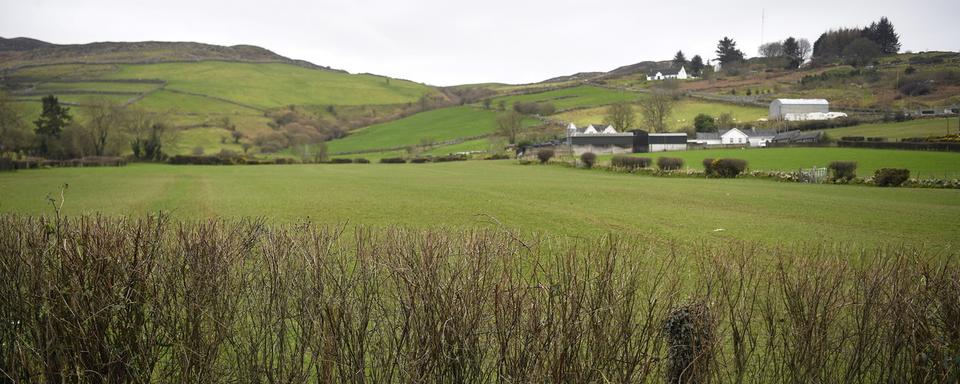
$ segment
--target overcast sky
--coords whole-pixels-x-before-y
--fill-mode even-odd
[[[30,37],[61,44],[101,41],[192,41],[224,45],[247,44],[258,45],[286,56],[353,72],[370,72],[439,85],[485,82],[527,83],[582,71],[604,71],[643,60],[668,60],[680,48],[691,58],[695,53],[713,59],[717,40],[729,35],[748,56],[755,56],[761,40],[761,9],[765,15],[764,41],[780,40],[790,35],[815,40],[824,30],[842,26],[863,26],[885,15],[892,20],[905,50],[960,50],[960,0],[905,1],[877,0],[866,1],[810,0],[785,2],[753,1],[643,1],[485,0],[479,1],[427,0],[317,0],[313,1],[257,0],[204,1],[200,0],[0,0],[0,37]]]

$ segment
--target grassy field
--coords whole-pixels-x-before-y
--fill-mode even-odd
[[[636,154],[640,156],[653,158],[666,157],[675,157],[684,159],[687,168],[702,169],[702,160],[706,158],[737,158],[747,160],[750,169],[763,170],[780,170],[793,171],[800,168],[825,167],[832,161],[854,161],[858,163],[857,173],[861,176],[872,175],[877,168],[908,168],[913,176],[945,178],[960,178],[960,153],[924,151],[889,150],[828,147],[816,148],[763,148],[741,149],[713,149],[681,151],[664,153]]]
[[[864,124],[856,126],[823,130],[829,137],[838,140],[842,137],[849,136],[876,137],[883,137],[889,139],[899,139],[911,137],[917,137],[938,136],[948,134],[956,134],[960,131],[957,118],[949,118],[947,119],[923,119],[904,122],[900,122],[869,124]]]
[[[632,101],[639,98],[641,94],[625,91],[615,90],[592,86],[584,85],[581,86],[537,93],[500,97],[492,100],[493,105],[498,105],[502,100],[508,107],[516,102],[547,102],[551,103],[559,110],[563,110],[573,108],[579,108],[604,105],[622,101]]]
[[[136,106],[150,110],[166,112],[168,111],[179,114],[201,114],[205,115],[216,114],[239,114],[262,115],[262,113],[254,109],[207,97],[184,94],[161,90],[148,95],[136,103]]]
[[[433,142],[482,135],[492,133],[496,126],[496,111],[466,106],[441,109],[420,113],[401,119],[374,125],[355,131],[345,138],[331,141],[327,144],[330,152],[341,152],[372,149],[401,147],[421,144],[426,141]],[[527,119],[524,123],[529,126],[535,124],[537,120]]]
[[[266,217],[282,223],[308,218],[317,222],[426,227],[491,227],[491,216],[508,228],[566,235],[617,233],[650,235],[670,239],[755,240],[769,243],[787,240],[840,241],[856,244],[876,244],[882,242],[915,242],[959,246],[955,233],[956,218],[960,215],[960,191],[798,184],[744,179],[732,180],[649,177],[548,166],[520,166],[511,161],[474,161],[436,164],[372,164],[210,167],[206,166],[133,165],[121,168],[49,169],[0,174],[0,211],[30,214],[52,213],[46,197],[68,183],[64,212],[71,215],[100,212],[109,215],[141,215],[162,210],[184,219],[220,215],[230,217]]]
[[[131,83],[109,82],[48,82],[39,84],[36,88],[36,92],[48,92],[55,93],[59,91],[88,91],[111,92],[132,92],[143,93],[157,88],[160,84],[150,83]]]
[[[429,87],[408,81],[392,79],[370,75],[354,75],[331,71],[309,69],[291,65],[274,63],[266,64],[236,63],[209,61],[194,63],[172,63],[141,65],[121,65],[117,72],[109,74],[105,78],[122,79],[161,79],[167,81],[167,87],[171,89],[221,97],[230,100],[263,108],[268,108],[289,105],[344,105],[385,104],[415,102],[423,95],[432,92]]]
[[[767,110],[763,108],[721,103],[715,103],[692,100],[688,99],[677,103],[669,120],[670,129],[677,130],[693,126],[693,120],[697,114],[704,113],[716,117],[723,113],[730,113],[736,121],[754,121],[758,119],[767,117]],[[602,122],[606,113],[606,107],[591,108],[574,110],[553,115],[552,118],[567,122],[572,122],[578,125],[584,125]],[[633,106],[638,118],[639,125],[640,110],[638,106]]]

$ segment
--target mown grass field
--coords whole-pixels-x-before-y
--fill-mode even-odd
[[[638,154],[634,156],[649,157],[655,159],[661,157],[675,157],[684,159],[686,168],[703,169],[702,160],[706,158],[737,158],[747,160],[749,169],[760,170],[773,170],[794,171],[801,168],[825,167],[832,161],[854,161],[858,163],[857,174],[864,177],[871,175],[877,168],[906,168],[910,170],[913,177],[960,178],[960,153],[927,151],[886,150],[874,149],[827,147],[815,147],[813,148],[761,148],[739,149],[712,149]],[[606,160],[611,156],[603,156]]]
[[[941,136],[949,133],[954,134],[960,133],[958,126],[960,122],[957,118],[949,118],[945,119],[925,119],[902,122],[881,123],[873,124],[864,124],[856,126],[823,130],[830,138],[838,140],[843,137],[848,136],[875,137],[883,137],[889,139],[898,139],[916,137]]]
[[[586,85],[536,93],[499,97],[492,100],[492,105],[498,105],[502,100],[508,108],[517,102],[536,102],[551,103],[559,110],[587,107],[610,104],[622,101],[634,101],[641,97],[638,93]]]
[[[695,116],[701,113],[707,114],[717,118],[723,113],[730,113],[736,121],[747,122],[752,122],[758,119],[767,117],[768,111],[762,108],[723,103],[717,103],[686,99],[676,104],[669,120],[669,126],[673,131],[692,127]],[[578,125],[594,124],[603,121],[606,114],[606,106],[573,110],[553,115],[552,118],[567,122],[572,122]],[[634,105],[634,110],[636,114],[638,127],[642,125],[640,121],[641,113],[639,106]]]
[[[956,225],[960,212],[960,191],[780,183],[763,180],[738,179],[732,180],[652,177],[538,165],[521,166],[512,161],[475,161],[433,164],[361,164],[270,166],[181,166],[136,164],[121,168],[49,169],[0,174],[0,211],[33,214],[53,213],[46,195],[57,195],[60,185],[69,184],[63,209],[66,214],[142,215],[162,210],[184,219],[219,216],[232,217],[265,217],[278,222],[292,222],[308,218],[316,222],[425,227],[495,227],[493,217],[507,228],[523,231],[570,235],[616,233],[650,235],[668,239],[753,240],[769,243],[792,240],[818,242],[833,241],[867,245],[885,242],[902,242],[957,246]]]
[[[374,125],[354,131],[348,137],[327,142],[330,153],[374,149],[384,149],[418,145],[428,142],[439,142],[447,140],[490,134],[496,129],[496,111],[467,106],[460,106],[423,112],[401,119]],[[523,123],[529,126],[535,124],[537,120],[527,119]]]

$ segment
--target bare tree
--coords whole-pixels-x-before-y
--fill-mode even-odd
[[[32,133],[28,128],[22,112],[13,104],[8,96],[4,92],[0,91],[0,153],[13,150],[27,146],[32,137]]]
[[[810,42],[805,38],[801,38],[797,40],[799,47],[799,57],[801,64],[806,61],[809,57],[812,51],[812,46]]]
[[[499,115],[496,120],[499,135],[506,137],[510,144],[515,144],[521,127],[522,120],[522,116],[519,112],[511,111]]]
[[[784,54],[783,45],[780,41],[774,42],[766,43],[760,46],[758,52],[762,56],[768,58],[779,57]]]
[[[93,147],[93,151],[96,156],[104,156],[108,149],[112,136],[117,136],[117,132],[122,120],[122,106],[105,98],[95,98],[90,102],[88,110],[88,119],[85,124],[86,132]]]
[[[610,105],[607,109],[606,115],[604,119],[605,124],[613,125],[618,130],[626,130],[632,127],[635,123],[635,113],[631,104],[625,102],[621,102]]]
[[[671,95],[665,92],[659,91],[654,91],[646,98],[641,100],[640,104],[642,115],[642,119],[650,132],[663,132],[667,131],[667,122],[673,110],[674,105],[674,101]]]

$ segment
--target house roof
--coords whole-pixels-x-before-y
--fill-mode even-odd
[[[780,104],[789,105],[829,105],[829,102],[825,99],[775,99],[775,101],[782,103]]]
[[[650,74],[650,76],[654,76],[658,73],[660,73],[665,76],[670,75],[675,75],[679,73],[679,68],[673,69],[675,68],[665,68],[667,69],[663,69],[653,70]]]

